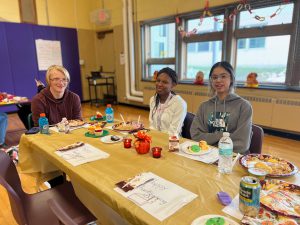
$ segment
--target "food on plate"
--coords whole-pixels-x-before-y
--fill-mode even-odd
[[[263,207],[260,207],[259,213],[257,217],[255,218],[244,216],[241,221],[242,224],[245,225],[296,225],[300,224],[300,219],[292,218],[287,217],[282,215],[278,215],[276,212],[272,211],[269,210]]]
[[[143,128],[143,124],[139,123],[140,124],[129,122],[125,122],[127,123],[123,123],[115,124],[113,127],[113,129],[123,131],[130,131],[137,130],[141,128]]]
[[[290,183],[284,181],[276,180],[267,180],[262,186],[262,187],[265,191],[265,195],[260,197],[260,201],[263,206],[277,213],[282,215],[295,217],[300,219],[300,210],[299,212],[300,204],[300,186]],[[272,184],[274,185],[270,187],[268,184]],[[268,187],[271,189],[266,189],[266,187]]]
[[[101,136],[103,134],[103,130],[100,128],[95,128],[95,133],[93,133],[97,136]]]
[[[118,129],[123,130],[131,130],[135,128],[130,124],[123,124],[119,126]]]
[[[240,159],[240,163],[245,167],[247,168],[251,168],[251,167],[263,169],[267,171],[269,177],[274,177],[289,176],[294,174],[297,173],[298,169],[296,166],[289,162],[283,159],[274,156],[262,154],[250,154],[245,156],[244,156]]]
[[[111,137],[111,141],[117,141],[121,139],[117,136],[113,135]]]
[[[201,140],[197,146],[197,144],[191,145],[187,147],[187,150],[192,153],[199,153],[201,151],[205,151],[209,150],[209,146],[208,146],[206,141]]]
[[[85,144],[82,142],[78,142],[71,144],[58,149],[56,150],[59,151],[65,151],[76,148],[83,146]]]
[[[205,223],[205,225],[225,225],[230,223],[226,222],[224,218],[220,217],[212,217],[214,218],[209,218]]]
[[[70,120],[68,121],[69,123],[70,128],[71,127],[75,127],[84,125],[85,123],[85,122],[81,120],[76,119],[74,120]]]
[[[103,117],[103,116],[98,110],[96,113],[96,119],[102,119]]]
[[[209,148],[209,147],[206,141],[202,140],[199,141],[199,146],[201,149],[202,150],[208,150]]]
[[[193,152],[200,152],[201,150],[201,148],[197,145],[191,145],[193,146],[189,146],[188,149]]]
[[[264,170],[268,173],[271,174],[272,172],[272,168],[265,163],[263,162],[257,162],[254,166],[255,168],[259,168]]]
[[[95,133],[95,128],[97,128],[93,125],[91,126],[89,126],[88,129],[88,133],[92,135],[96,134]]]

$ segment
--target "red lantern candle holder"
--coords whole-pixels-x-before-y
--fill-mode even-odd
[[[123,140],[124,146],[124,148],[131,148],[131,145],[132,139],[128,138],[126,138]]]
[[[161,147],[153,147],[152,150],[152,154],[153,158],[160,158],[161,157],[161,153],[162,149]]]

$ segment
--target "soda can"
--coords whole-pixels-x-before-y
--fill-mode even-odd
[[[256,178],[251,176],[244,176],[246,177],[242,177],[240,184],[239,201],[239,208],[242,213],[246,216],[252,217],[256,217],[258,214],[260,206],[260,194],[261,188],[260,184],[259,179]]]

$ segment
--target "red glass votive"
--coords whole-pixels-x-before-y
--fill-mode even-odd
[[[126,138],[123,140],[124,146],[124,148],[131,148],[131,145],[132,139],[128,138]]]
[[[161,157],[161,153],[162,149],[161,147],[153,147],[152,150],[152,154],[153,158],[160,158]]]

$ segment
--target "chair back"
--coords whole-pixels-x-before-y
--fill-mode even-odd
[[[30,130],[34,125],[34,123],[32,117],[32,113],[28,114],[27,120],[28,126],[28,130]]]
[[[0,184],[7,190],[11,206],[11,207],[14,217],[18,224],[28,224],[25,214],[25,213],[22,200],[24,199],[25,195],[25,194],[22,189],[20,179],[16,169],[15,165],[4,151],[0,151]]]
[[[264,132],[262,128],[254,124],[252,124],[252,134],[251,141],[250,145],[249,150],[250,153],[254,153],[261,154],[262,150],[262,146],[264,134]]]
[[[186,138],[191,139],[190,128],[193,121],[195,115],[193,113],[187,112],[186,117],[185,117],[182,129],[182,134],[181,132],[182,137]]]

